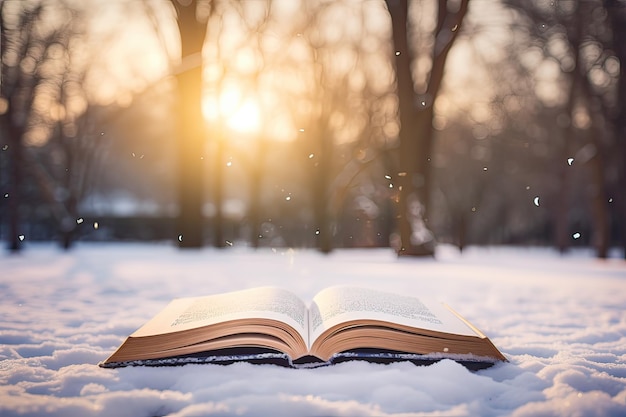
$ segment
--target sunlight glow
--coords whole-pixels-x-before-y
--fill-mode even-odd
[[[260,106],[255,98],[249,95],[245,95],[237,88],[232,85],[229,85],[220,92],[212,91],[208,92],[203,100],[203,113],[206,120],[211,123],[222,121],[226,127],[240,133],[258,133],[261,128],[261,123],[262,119]]]
[[[248,99],[241,104],[232,114],[227,120],[227,126],[234,130],[244,133],[250,133],[257,132],[261,125],[261,118],[260,109],[254,100]]]
[[[242,101],[241,92],[237,89],[232,87],[230,88],[225,88],[220,95],[219,100],[219,113],[223,116],[227,116],[232,115],[237,112],[240,105],[241,99]]]

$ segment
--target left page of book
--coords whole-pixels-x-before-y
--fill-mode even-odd
[[[250,320],[265,319],[280,321],[294,328],[306,342],[308,329],[306,304],[294,294],[286,290],[272,287],[262,287],[233,292],[199,297],[181,298],[171,301],[162,311],[131,335],[133,337],[138,337],[178,332],[233,320],[246,319]]]

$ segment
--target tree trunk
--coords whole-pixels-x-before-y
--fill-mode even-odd
[[[178,114],[179,128],[178,150],[179,156],[178,167],[179,197],[178,234],[179,248],[194,248],[201,247],[203,243],[203,217],[202,213],[203,197],[203,183],[202,179],[204,175],[202,159],[204,147],[204,122],[201,109],[202,89],[202,78],[201,65],[197,65],[190,68],[186,68],[177,75],[179,97]],[[191,58],[200,56],[206,32],[206,25],[200,24],[196,18],[196,0],[186,5],[174,1],[178,16],[178,25],[180,33],[183,63]]]
[[[432,236],[427,232],[422,234],[420,226],[424,226],[423,217],[425,208],[424,189],[426,176],[423,170],[424,166],[416,162],[424,157],[420,153],[420,143],[423,138],[417,135],[416,129],[418,125],[416,117],[418,113],[415,104],[416,94],[414,88],[411,70],[412,54],[408,44],[408,0],[389,0],[387,2],[392,24],[392,35],[395,53],[396,87],[398,99],[400,125],[399,138],[399,170],[398,174],[399,191],[398,224],[400,239],[400,246],[397,251],[401,255],[430,255],[434,253],[432,245]]]
[[[580,88],[581,99],[585,101],[592,118],[592,125],[586,134],[588,138],[586,146],[591,146],[595,151],[588,162],[591,180],[589,192],[592,228],[593,232],[592,243],[598,258],[606,258],[608,254],[610,235],[610,223],[608,202],[607,183],[605,176],[605,155],[602,136],[605,130],[597,128],[597,117],[593,115],[594,100],[597,100],[583,66],[580,61],[580,56],[583,39],[582,25],[589,13],[591,4],[581,4],[577,11],[575,26],[576,35],[570,40],[575,49],[575,57],[577,64],[576,70],[573,74]]]
[[[603,259],[608,257],[610,237],[610,223],[608,202],[608,198],[606,190],[606,181],[604,175],[604,166],[602,154],[602,149],[597,149],[597,153],[590,161],[590,165],[592,179],[591,202],[591,207],[593,223],[593,245],[596,251],[596,257]]]
[[[333,247],[333,231],[330,210],[330,182],[332,163],[332,156],[333,146],[331,136],[326,126],[328,125],[327,118],[323,116],[320,128],[315,130],[320,149],[319,154],[315,156],[319,161],[313,181],[314,193],[314,200],[313,204],[316,239],[318,249],[323,253],[328,253],[332,251]]]
[[[554,228],[553,235],[554,242],[560,254],[565,254],[569,248],[569,209],[570,183],[569,178],[570,176],[567,170],[568,166],[566,166],[564,162],[567,156],[558,162],[564,166],[560,166],[558,176],[559,188],[557,192],[557,199],[553,215]],[[563,141],[567,141],[566,137]],[[567,148],[564,143],[564,148]]]
[[[256,156],[251,161],[252,166],[250,180],[250,197],[248,218],[250,229],[250,240],[252,248],[258,248],[260,245],[260,239],[264,237],[261,227],[261,193],[264,163],[264,158],[267,152],[267,144],[265,138],[258,138],[258,147]]]
[[[615,202],[617,205],[617,211],[622,215],[617,217],[620,224],[621,241],[624,259],[626,259],[626,193],[623,191],[626,190],[626,8],[623,3],[615,0],[605,0],[605,4],[609,12],[611,19],[613,34],[613,47],[620,62],[620,69],[618,85],[618,110],[613,121],[615,132],[615,138],[617,157],[619,161],[619,170],[617,184],[617,188],[622,191],[615,194]]]
[[[223,194],[223,181],[225,161],[224,162],[225,144],[225,138],[223,126],[222,126],[220,121],[218,125],[218,129],[216,133],[216,152],[214,160],[215,168],[213,182],[213,198],[215,209],[215,211],[212,222],[213,240],[213,245],[218,248],[222,248],[226,246],[226,241],[224,235],[224,226],[223,205],[224,201]]]
[[[567,159],[571,154],[570,141],[577,136],[577,130],[571,121],[579,88],[580,77],[572,73],[571,78],[568,101],[566,108],[566,113],[569,119],[568,125],[558,129],[562,137],[562,142],[559,154],[559,159],[558,176],[559,188],[557,192],[557,200],[553,216],[554,227],[553,240],[560,254],[564,254],[569,248],[570,244],[569,229],[570,187],[571,167],[566,164]],[[578,58],[578,53],[576,52],[576,58]]]
[[[8,249],[12,252],[19,252],[22,246],[20,236],[20,204],[23,179],[23,150],[21,139],[22,134],[9,120],[8,125],[10,129],[8,140],[9,164],[9,177],[10,181],[8,203]],[[11,116],[10,112],[5,115],[8,120]]]

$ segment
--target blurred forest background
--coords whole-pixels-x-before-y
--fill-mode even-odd
[[[603,258],[612,247],[626,248],[626,1],[620,0],[108,0],[2,0],[1,13],[0,148],[0,238],[16,252],[28,241],[57,240],[67,249],[77,240],[170,240],[181,246],[315,247],[325,252],[340,247],[392,247],[404,255],[431,255],[438,241],[459,245],[549,245],[564,251],[573,246],[591,246]]]

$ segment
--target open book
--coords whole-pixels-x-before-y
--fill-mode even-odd
[[[133,365],[172,365],[195,362],[226,363],[241,361],[277,363],[297,367],[311,367],[348,360],[363,359],[381,362],[399,360],[410,360],[422,363],[430,363],[447,357],[468,365],[474,363],[478,369],[506,359],[483,333],[444,304],[432,303],[412,297],[363,288],[338,286],[324,289],[314,297],[309,307],[293,293],[279,288],[265,287],[209,296],[175,299],[153,318],[127,338],[119,348],[100,365],[104,367],[115,367]]]

